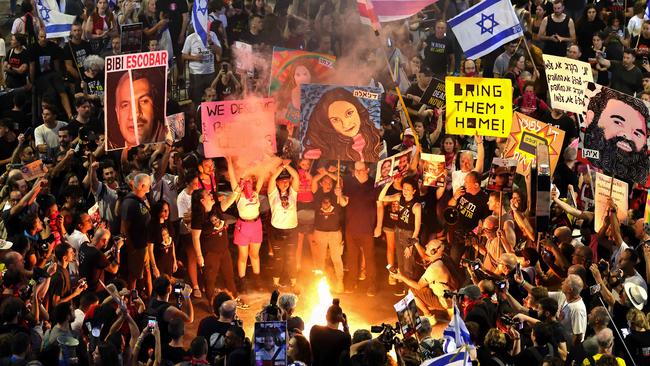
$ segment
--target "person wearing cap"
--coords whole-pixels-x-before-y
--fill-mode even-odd
[[[463,296],[461,301],[461,308],[463,312],[465,322],[476,322],[479,326],[479,339],[483,340],[489,329],[496,327],[497,311],[497,305],[490,300],[489,296],[494,293],[495,286],[492,280],[481,280],[478,285],[469,285],[461,289],[458,293]]]
[[[423,64],[416,73],[416,79],[405,92],[404,100],[410,116],[419,116],[418,112],[422,105],[421,98],[431,81],[433,76],[433,73],[429,67]]]
[[[439,240],[430,240],[423,249],[419,243],[413,246],[425,260],[430,263],[427,267],[424,274],[416,281],[403,274],[399,269],[394,273],[390,271],[390,276],[401,281],[410,288],[414,295],[417,306],[423,314],[431,319],[435,323],[435,318],[431,312],[435,310],[442,310],[451,313],[452,310],[450,301],[444,297],[445,291],[452,291],[456,289],[457,279],[452,276],[450,269],[451,264],[448,258],[445,254],[445,246],[443,242]],[[414,260],[415,253],[412,253],[410,259]]]
[[[280,277],[284,272],[290,279],[291,287],[295,288],[297,282],[295,270],[296,268],[295,257],[297,242],[297,229],[298,224],[297,211],[297,197],[299,186],[299,177],[297,171],[284,160],[276,168],[269,180],[268,198],[271,209],[271,225],[270,240],[273,253],[271,265],[271,273],[274,286],[280,287]]]

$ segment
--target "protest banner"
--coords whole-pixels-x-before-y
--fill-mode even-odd
[[[536,147],[541,144],[548,145],[549,149],[550,167],[550,173],[553,174],[560,155],[565,133],[564,131],[555,127],[532,118],[522,113],[515,112],[512,118],[512,127],[505,148],[505,158],[515,158],[518,162],[516,172],[523,175],[527,175],[530,171],[531,163],[535,162]]]
[[[445,183],[447,172],[445,164],[445,156],[425,153],[422,153],[420,159],[423,163],[423,185],[428,186],[439,187],[443,187]]]
[[[255,366],[283,366],[287,365],[287,328],[286,321],[269,321],[265,322],[255,322],[254,329],[254,341]]]
[[[165,117],[165,124],[168,131],[167,139],[174,141],[179,141],[184,137],[185,133],[185,116],[183,111],[179,113],[175,114]]]
[[[165,125],[168,57],[168,53],[164,51],[151,52],[109,56],[105,58],[105,84],[106,88],[104,112],[106,137],[105,142],[107,150],[113,150],[150,143],[163,142],[167,133],[167,129]]]
[[[382,154],[384,148],[379,134],[380,122],[380,103],[382,96],[381,89],[369,87],[342,86],[311,84],[302,84],[301,89],[301,126],[298,139],[302,144],[303,157],[309,159],[338,159],[351,161],[377,162]]]
[[[550,97],[551,107],[553,108],[581,114],[585,112],[584,105],[585,92],[586,84],[594,81],[592,72],[589,63],[564,57],[543,54],[543,58]]]
[[[202,117],[202,128],[204,139],[204,155],[210,158],[242,155],[255,156],[262,158],[274,154],[276,150],[275,127],[274,120],[275,104],[272,98],[265,99],[210,102],[201,103]]]
[[[511,159],[493,158],[493,159],[489,173],[489,177],[487,187],[488,190],[502,192],[512,192],[515,172],[517,167],[518,159]]]
[[[47,171],[41,159],[39,159],[25,165],[20,168],[23,177],[26,181],[30,181],[41,177],[45,175]]]
[[[648,157],[648,131],[650,127],[650,119],[649,104],[639,99],[612,89],[595,84],[589,83],[586,88],[587,106],[584,121],[581,127],[584,131],[581,148],[583,157],[587,159],[592,166],[601,169],[606,173],[620,179],[643,184],[647,182],[650,171],[650,161]]]
[[[377,169],[375,177],[375,187],[381,186],[391,181],[395,176],[400,175],[404,177],[408,172],[411,163],[412,153],[414,148],[410,148],[397,154],[382,160],[377,163]]]
[[[236,55],[235,60],[235,71],[241,75],[247,75],[250,77],[254,77],[254,73],[253,50],[252,45],[239,41],[235,41],[233,45],[233,51]]]
[[[269,96],[275,97],[277,105],[277,123],[287,125],[290,135],[295,137],[300,121],[300,85],[312,83],[316,84],[325,82],[332,74],[336,57],[331,55],[317,53],[298,50],[292,50],[274,47],[271,66],[271,80],[269,88]]]
[[[599,231],[603,224],[604,218],[607,214],[607,201],[610,196],[617,207],[616,214],[620,224],[625,224],[627,220],[628,206],[628,184],[621,180],[615,179],[612,185],[612,177],[596,172],[595,204],[594,219],[595,232]]]
[[[404,337],[406,338],[414,334],[421,325],[421,321],[418,315],[418,310],[415,301],[414,295],[409,290],[408,294],[394,305],[397,315],[401,331]]]
[[[461,77],[446,77],[445,82],[446,114],[446,120],[445,129],[448,134],[463,135],[471,135],[478,134],[484,136],[506,137],[510,131],[512,124],[512,82],[508,79]]]
[[[135,23],[131,24],[124,24],[120,26],[121,31],[120,34],[120,39],[121,43],[120,48],[120,53],[125,54],[136,53],[142,51],[143,31],[143,23]]]
[[[422,95],[420,102],[429,106],[433,108],[442,108],[445,104],[445,82],[436,78],[432,78],[428,86]]]

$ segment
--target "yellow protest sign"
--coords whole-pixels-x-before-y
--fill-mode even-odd
[[[484,136],[507,137],[510,131],[512,123],[512,85],[510,79],[481,78],[465,77],[446,77],[445,82],[446,106],[446,133],[460,135],[471,135],[478,134]]]
[[[549,149],[550,169],[552,175],[556,166],[560,155],[565,133],[564,131],[553,126],[537,120],[519,112],[515,112],[512,118],[512,124],[510,133],[504,150],[506,158],[514,158],[518,160],[517,169],[517,173],[524,175],[528,174],[532,164],[536,159],[536,147],[541,144],[548,145]]]

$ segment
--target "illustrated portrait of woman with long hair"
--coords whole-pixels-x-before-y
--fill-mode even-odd
[[[303,157],[307,159],[315,159],[319,158],[374,162],[379,160],[382,149],[382,145],[378,129],[371,120],[369,111],[351,92],[343,88],[335,88],[324,93],[312,111],[303,141],[304,151]]]
[[[313,72],[309,61],[305,60],[297,60],[289,66],[286,72],[288,76],[286,81],[279,90],[276,97],[278,110],[277,120],[282,124],[286,124],[290,136],[295,136],[294,130],[299,126],[300,120],[301,92],[301,84],[317,83],[317,81]]]

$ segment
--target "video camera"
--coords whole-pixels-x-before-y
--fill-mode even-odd
[[[469,259],[465,258],[461,261],[464,263],[468,264],[469,267],[474,271],[476,271],[480,269],[481,267],[481,261],[477,259]]]
[[[49,250],[52,243],[56,240],[54,236],[55,235],[51,235],[46,238],[42,238],[37,241],[35,247],[36,251],[40,254],[46,254]]]
[[[262,312],[262,321],[279,321],[281,317],[281,312],[279,306],[277,305],[280,293],[277,289],[272,292],[269,304],[265,306]]]
[[[378,340],[382,342],[387,352],[391,350],[393,346],[398,347],[402,345],[401,340],[396,336],[399,332],[399,323],[395,323],[395,325],[383,323],[381,325],[371,326],[371,333],[380,333]]]
[[[453,298],[455,295],[458,299],[462,299],[464,296],[464,294],[461,294],[457,291],[452,291],[445,289],[444,292],[443,297],[449,299]]]

